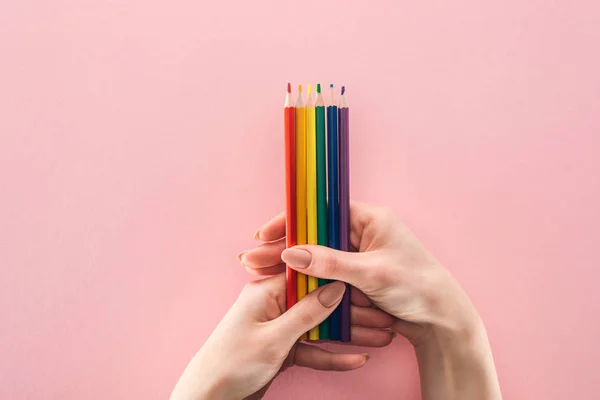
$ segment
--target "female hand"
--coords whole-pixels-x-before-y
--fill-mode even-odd
[[[285,313],[285,277],[283,273],[273,277],[249,283],[244,289],[238,299],[200,350],[191,361],[174,389],[171,399],[260,399],[274,377],[280,372],[293,365],[321,370],[346,371],[362,367],[369,357],[365,354],[334,354],[314,346],[296,342],[301,335],[320,323],[331,313],[340,302],[346,286],[339,282],[326,285],[311,293]],[[382,311],[374,309],[359,313],[353,308],[354,323],[358,324],[357,342],[363,346],[380,347],[389,344],[393,336],[391,332],[379,330],[391,327],[394,319]]]
[[[423,397],[427,399],[500,399],[500,392],[485,330],[475,308],[460,286],[449,273],[396,217],[390,210],[352,202],[350,210],[351,229],[350,240],[354,252],[344,252],[313,245],[301,245],[285,250],[285,215],[281,214],[259,229],[255,237],[266,243],[240,255],[240,260],[249,272],[259,275],[277,273],[285,269],[285,263],[295,270],[311,276],[348,282],[365,295],[353,292],[356,304],[364,307],[375,306],[396,317],[392,329],[408,338],[415,346],[420,369]]]

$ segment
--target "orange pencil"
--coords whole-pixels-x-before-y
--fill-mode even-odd
[[[306,144],[306,110],[302,96],[302,86],[299,84],[298,93],[298,98],[295,105],[295,134],[296,138],[295,147],[296,152],[295,156],[296,168],[296,213],[297,217],[296,221],[297,237],[296,235],[297,244],[307,244],[307,215],[306,192],[307,186]],[[297,301],[300,301],[307,293],[308,288],[307,283],[307,276],[301,273],[297,273]],[[306,334],[299,339],[304,340],[308,339]]]
[[[286,194],[286,247],[289,248],[296,245],[296,177],[295,154],[295,109],[291,97],[291,84],[288,82],[284,108],[285,154]],[[291,308],[297,301],[297,272],[286,266],[286,305],[287,309]]]

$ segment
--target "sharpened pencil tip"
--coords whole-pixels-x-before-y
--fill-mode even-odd
[[[344,95],[345,91],[345,86],[342,86],[341,91],[341,95]]]
[[[301,94],[302,90],[302,85],[299,85],[298,88],[298,90]]]
[[[310,95],[312,92],[312,85],[310,84],[308,84],[307,93]]]
[[[333,88],[335,86],[332,84],[330,84],[330,88]]]
[[[291,93],[291,83],[288,82],[287,85],[287,92],[290,93]]]
[[[321,93],[321,86],[319,82],[317,85],[317,93]]]

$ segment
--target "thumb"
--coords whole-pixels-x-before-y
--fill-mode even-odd
[[[281,255],[282,260],[291,268],[301,273],[320,278],[344,281],[360,289],[364,284],[366,279],[373,270],[370,266],[372,264],[371,259],[372,255],[367,253],[354,253],[336,250],[322,246],[310,245],[308,246],[297,246],[283,251]]]
[[[322,322],[332,313],[341,300],[347,286],[342,282],[335,282],[321,287],[306,296],[278,318],[269,323],[274,325],[278,335],[283,338],[292,338],[294,342],[302,335]]]

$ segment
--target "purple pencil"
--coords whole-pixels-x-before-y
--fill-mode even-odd
[[[339,149],[339,228],[340,250],[345,251],[350,251],[350,212],[349,208],[350,204],[349,187],[349,109],[346,102],[345,91],[345,87],[342,86],[341,93],[341,97],[338,109]],[[350,286],[346,283],[346,290],[341,303],[341,321],[340,338],[342,342],[349,342],[351,338],[350,305],[351,305],[350,294]]]

